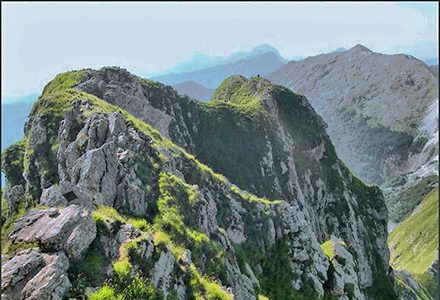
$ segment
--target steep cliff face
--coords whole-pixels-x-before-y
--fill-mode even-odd
[[[397,175],[413,171],[437,155],[431,152],[432,148],[423,151],[429,138],[423,124],[427,115],[433,113],[432,106],[438,99],[438,79],[424,63],[408,55],[385,55],[373,52],[360,44],[346,51],[319,55],[296,62],[292,61],[267,77],[275,83],[282,84],[296,92],[305,95],[310,101],[315,109],[329,125],[328,132],[334,143],[339,156],[355,174],[368,183],[381,184]],[[414,161],[418,161],[418,165],[414,166]]]
[[[2,296],[21,300],[37,290],[35,284],[46,287],[34,299],[59,299],[65,295],[82,300],[86,294],[92,299],[132,299],[154,297],[166,299],[315,299],[395,299],[392,278],[388,266],[389,254],[386,242],[387,211],[379,188],[365,186],[338,160],[325,130],[325,124],[312,108],[305,98],[260,78],[231,77],[218,88],[211,103],[204,104],[178,95],[171,87],[135,77],[121,68],[105,68],[97,71],[87,70],[62,74],[48,84],[31,112],[23,141],[2,152],[2,163],[8,182],[5,193],[9,208],[2,229]],[[48,230],[36,230],[44,224]]]

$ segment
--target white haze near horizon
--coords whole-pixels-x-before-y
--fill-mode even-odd
[[[175,65],[180,61],[190,59],[195,52],[216,56],[226,56],[238,51],[247,51],[260,44],[269,44],[277,49],[284,58],[304,57],[332,51],[340,47],[350,48],[356,44],[362,44],[374,51],[388,54],[403,53],[410,54],[420,59],[435,58],[438,54],[438,2],[356,3],[246,2],[230,2],[226,3],[212,2],[201,3],[181,2],[170,3],[160,2],[100,2],[80,3],[68,2],[34,3],[2,2],[2,99],[11,99],[32,93],[40,93],[45,84],[58,74],[69,70],[117,65],[143,77],[155,75]]]

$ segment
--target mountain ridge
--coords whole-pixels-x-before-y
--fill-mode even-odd
[[[183,95],[186,94],[190,97],[201,101],[206,102],[210,100],[213,95],[215,91],[214,89],[209,89],[193,81],[187,81],[189,82],[185,82],[178,84],[172,86],[178,93]]]
[[[273,53],[282,61],[287,62],[287,60],[281,57],[277,49],[272,46],[268,44],[261,44],[263,45],[256,46],[249,51],[245,51],[235,52],[228,56],[212,56],[196,51],[192,56],[191,60],[179,62],[174,66],[160,73],[155,75],[155,77],[160,76],[176,74],[185,73],[196,71],[210,67],[218,66],[228,64],[235,63],[240,60],[253,58],[269,52]]]
[[[324,297],[362,299],[393,299],[392,275],[388,268],[389,253],[386,244],[387,215],[383,197],[378,187],[368,187],[352,175],[336,157],[322,121],[305,98],[264,79],[234,76],[224,81],[213,96],[216,100],[204,103],[180,96],[171,87],[134,76],[119,68],[105,68],[98,70],[85,70],[61,74],[47,85],[31,113],[21,146],[6,149],[2,154],[2,168],[7,171],[8,182],[6,197],[8,201],[7,226],[2,228],[2,242],[16,243],[24,236],[34,249],[21,251],[11,246],[3,247],[8,256],[2,259],[2,292],[15,296],[13,286],[6,274],[17,272],[12,262],[36,260],[39,267],[25,264],[22,271],[38,275],[31,280],[38,286],[51,269],[57,274],[47,286],[35,293],[43,300],[43,294],[59,297],[68,292],[78,297],[90,283],[98,288],[92,297],[132,295],[145,297],[155,295],[165,298],[193,296],[197,299],[257,299],[264,296],[273,299],[320,299]],[[217,162],[202,149],[201,138],[206,138],[205,147],[218,143],[219,133],[208,135],[197,130],[221,128],[230,135],[221,151],[233,145],[249,150],[246,157],[260,160],[258,178],[267,178],[274,183],[250,180],[243,174],[241,183],[232,184],[226,177],[240,178],[233,168],[226,171],[227,177],[216,173],[222,161],[231,167],[240,163],[242,151],[236,151],[233,161],[225,155]],[[25,234],[33,231],[32,218],[39,224],[48,218],[57,224],[51,233],[57,240],[57,252],[46,252],[56,246],[47,235]],[[52,282],[65,275],[68,269],[69,279],[57,290]],[[282,201],[269,201],[260,197],[264,194],[278,200],[277,193],[291,196]],[[88,271],[86,261],[97,263],[97,272]],[[195,120],[221,125],[212,127],[195,124]],[[213,170],[197,161],[191,152],[211,165]],[[258,137],[251,149],[248,145],[249,135]],[[12,173],[11,163],[24,171]],[[324,252],[330,242],[334,254]],[[129,113],[140,115],[151,127]],[[288,118],[293,113],[303,121]],[[150,118],[159,111],[162,118]],[[71,268],[66,267],[65,260],[71,261]],[[303,142],[294,149],[293,142]],[[167,141],[159,132],[172,139]],[[33,207],[38,204],[51,207]],[[243,190],[243,185],[252,191]]]
[[[280,55],[270,51],[249,58],[245,57],[239,60],[224,64],[213,66],[199,70],[189,72],[156,76],[151,77],[151,79],[170,85],[173,85],[188,81],[194,81],[201,85],[211,89],[215,88],[226,78],[232,75],[239,73],[245,76],[255,76],[258,74],[265,74],[276,70],[285,63],[279,56]]]
[[[267,77],[273,81],[285,85],[291,89],[307,96],[316,110],[321,114],[329,125],[329,132],[341,157],[353,171],[365,181],[379,184],[399,174],[407,172],[409,166],[404,163],[412,155],[416,155],[410,147],[416,141],[417,131],[430,105],[438,95],[438,81],[425,64],[411,56],[402,54],[390,55],[375,53],[363,46],[357,45],[346,51],[342,52],[323,54],[307,58],[298,62],[290,62]],[[377,155],[374,160],[369,161],[369,153],[364,151],[370,147],[369,143],[378,133],[388,137],[383,140],[386,145],[380,147],[384,149],[397,147],[404,152],[385,155],[381,158]],[[401,145],[393,144],[392,139],[404,141]],[[366,139],[362,137],[373,132],[378,132]],[[391,161],[384,162],[389,157],[393,157]],[[359,145],[354,148],[349,145]]]

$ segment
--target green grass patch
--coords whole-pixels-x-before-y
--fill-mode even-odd
[[[92,214],[95,221],[114,221],[118,220],[122,223],[131,224],[136,229],[144,231],[148,231],[151,229],[151,225],[144,218],[125,215],[120,213],[112,207],[106,206],[98,206],[96,210]]]
[[[438,208],[439,192],[437,187],[427,195],[425,197],[420,205],[414,213],[406,219],[397,227],[393,230],[389,236],[388,241],[391,251],[390,263],[393,268],[401,270],[407,270],[415,274],[423,274],[428,268],[434,260],[439,241],[438,234],[439,223],[438,216]]]
[[[420,288],[418,289],[414,289],[407,283],[405,279],[400,276],[395,276],[395,284],[396,290],[398,294],[401,299],[414,299],[412,298],[427,300],[436,300],[440,299],[439,284],[434,278],[431,274],[427,273],[423,274],[411,274],[410,272],[411,277],[416,281]]]
[[[1,225],[2,227],[7,218],[8,212],[9,210],[7,201],[5,197],[5,190],[6,189],[2,188],[1,193]]]
[[[391,221],[395,223],[399,223],[409,216],[413,211],[422,201],[429,192],[432,191],[435,185],[438,185],[438,176],[432,175],[423,179],[410,189],[395,197],[387,200],[387,204],[389,208],[390,212],[389,216]],[[400,201],[399,205],[396,204]]]
[[[71,71],[59,74],[50,82],[45,86],[43,90],[42,95],[46,95],[54,92],[63,90],[74,87],[74,86],[78,84],[82,76],[88,73],[90,71],[86,70],[80,70],[78,71]]]
[[[20,184],[24,185],[25,181],[22,175],[24,169],[24,165],[25,141],[23,138],[22,141],[17,142],[7,148],[3,150],[1,157],[1,162],[2,170],[7,178],[8,182],[11,187]]]
[[[19,206],[18,211],[12,214],[10,218],[6,220],[4,224],[2,224],[1,243],[2,254],[6,254],[11,252],[17,250],[17,248],[11,241],[8,236],[12,231],[14,227],[14,222],[24,215],[26,213],[25,206],[24,202],[21,202]]]
[[[113,288],[107,285],[105,285],[97,291],[89,295],[88,299],[91,300],[120,300],[115,296],[115,292]]]

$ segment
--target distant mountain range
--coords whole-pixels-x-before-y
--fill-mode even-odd
[[[438,78],[439,70],[439,65],[437,64],[438,65],[433,65],[429,66],[429,68],[433,74],[437,76]]]
[[[209,101],[213,95],[215,91],[215,89],[209,89],[193,81],[188,81],[190,82],[186,82],[178,84],[172,86],[179,94],[183,95],[185,94],[192,98],[196,99],[200,101],[205,102]]]
[[[207,88],[212,89],[216,88],[224,79],[232,75],[237,74],[249,77],[257,76],[258,75],[263,76],[276,70],[287,62],[278,52],[275,48],[265,45],[255,48],[249,52],[243,52],[224,58],[210,58],[204,55],[202,60],[195,58],[195,66],[186,68],[191,71],[176,73],[172,73],[151,77],[150,79],[169,85],[174,85],[190,81],[193,81]],[[176,69],[172,69],[172,71],[183,71],[190,62],[186,62],[178,65]]]
[[[23,126],[28,117],[33,105],[38,99],[38,94],[34,93],[35,94],[30,94],[21,98],[9,99],[11,98],[2,99],[1,109],[2,107],[1,116],[1,122],[2,126],[1,131],[1,148],[2,150],[16,142],[21,140],[24,134],[23,131]]]
[[[1,110],[1,147],[2,151],[7,147],[20,140],[24,137],[23,127],[34,104],[38,98],[38,94],[34,93],[20,98],[16,97],[7,97],[2,99]],[[5,185],[5,180],[3,172],[1,175],[1,186],[4,187]]]
[[[210,67],[234,63],[244,59],[249,59],[260,56],[266,53],[270,52],[277,53],[280,59],[286,63],[289,61],[280,56],[277,49],[267,44],[263,44],[255,47],[249,51],[242,51],[233,53],[229,56],[213,56],[209,55],[196,51],[193,56],[190,60],[178,62],[176,65],[166,70],[160,74],[155,75],[160,76],[174,74],[187,73],[208,68]]]

